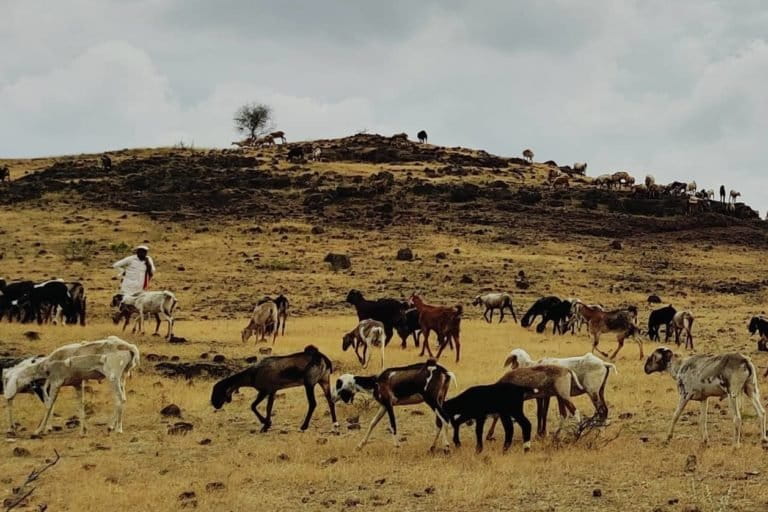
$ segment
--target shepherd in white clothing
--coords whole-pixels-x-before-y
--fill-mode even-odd
[[[149,288],[149,283],[155,272],[155,266],[152,260],[148,255],[148,247],[144,245],[140,245],[135,248],[135,254],[127,257],[113,264],[113,267],[122,271],[122,276],[121,291],[123,295],[128,295],[140,292]]]

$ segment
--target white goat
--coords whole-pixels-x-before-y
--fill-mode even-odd
[[[72,357],[88,355],[100,355],[112,353],[119,351],[132,353],[137,365],[139,354],[137,347],[115,336],[110,336],[105,339],[88,342],[73,343],[60,347],[44,358],[31,358],[23,361],[12,368],[6,369],[3,373],[4,396],[7,402],[11,433],[15,432],[15,425],[13,421],[12,406],[13,400],[18,393],[27,392],[32,389],[33,383],[45,380],[47,376],[40,365],[45,361],[62,361]],[[42,389],[43,401],[48,399],[43,385]]]
[[[169,291],[144,291],[133,294],[124,296],[120,304],[121,309],[126,307],[135,309],[138,313],[138,317],[134,325],[133,332],[139,331],[141,334],[145,334],[144,325],[144,315],[147,313],[155,315],[158,320],[156,329],[153,335],[159,335],[159,328],[161,320],[167,321],[168,325],[167,340],[172,337],[174,321],[173,314],[178,302],[174,294]]]
[[[735,204],[737,198],[741,196],[741,193],[737,191],[732,189],[731,191],[730,189],[730,202]]]
[[[101,380],[106,378],[112,385],[115,410],[108,429],[119,433],[123,433],[123,413],[126,400],[124,385],[124,375],[136,366],[139,360],[139,350],[134,346],[134,350],[130,351],[116,350],[98,355],[83,355],[71,357],[63,360],[54,360],[46,359],[40,363],[40,372],[46,375],[45,389],[46,399],[46,413],[35,434],[40,435],[45,429],[49,420],[60,389],[63,385],[75,387],[80,405],[80,424],[81,436],[86,433],[86,421],[84,395],[84,387],[87,380]]]
[[[644,369],[646,374],[667,371],[677,383],[679,395],[679,402],[668,431],[666,442],[671,440],[674,428],[687,403],[692,400],[701,402],[700,417],[700,425],[703,443],[708,443],[707,419],[708,397],[727,398],[733,414],[734,430],[734,443],[736,447],[740,446],[742,430],[742,423],[739,398],[742,392],[750,399],[757,415],[760,437],[764,446],[768,446],[768,436],[766,436],[766,418],[765,411],[761,403],[756,370],[751,360],[740,353],[729,353],[718,355],[696,355],[683,359],[664,346],[655,350],[646,361]]]
[[[655,177],[652,175],[646,175],[645,180],[645,184],[648,189],[651,189],[655,184]]]
[[[604,395],[605,386],[611,370],[615,373],[618,373],[615,365],[604,361],[590,353],[578,357],[558,358],[543,358],[535,362],[525,350],[518,348],[511,351],[505,362],[505,366],[509,366],[513,368],[543,365],[554,365],[564,367],[572,371],[581,385],[581,389],[577,386],[572,386],[572,396],[577,396],[583,393],[588,394],[595,408],[595,415],[604,420],[608,415],[608,410]]]
[[[710,200],[714,200],[715,198],[715,193],[714,189],[709,189],[705,192],[707,193],[707,198]]]
[[[696,181],[691,181],[693,182],[688,183],[686,188],[688,193],[693,194],[695,194],[697,190],[697,185]]]
[[[371,358],[374,347],[381,347],[381,359],[382,371],[384,368],[384,356],[386,335],[383,323],[372,319],[361,320],[352,331],[344,335],[342,339],[342,349],[345,351],[350,348],[354,348],[356,354],[363,368],[367,368]],[[358,352],[360,348],[364,349],[362,355]]]
[[[258,339],[260,335],[259,341],[266,341],[266,333],[271,332],[273,336],[273,343],[274,345],[278,332],[279,325],[278,309],[276,303],[271,300],[255,306],[248,325],[241,331],[241,338],[243,343],[247,342],[250,337],[255,333]]]
[[[691,312],[686,310],[678,311],[674,314],[671,325],[675,334],[675,341],[678,346],[680,343],[680,334],[682,333],[684,337],[685,348],[693,350],[693,343],[692,328],[695,318]]]
[[[488,293],[476,296],[473,302],[475,306],[483,305],[485,309],[482,317],[489,323],[491,324],[494,310],[498,309],[500,312],[499,324],[503,321],[505,308],[509,310],[513,317],[513,319],[517,324],[517,320],[510,293],[500,292],[495,293]]]

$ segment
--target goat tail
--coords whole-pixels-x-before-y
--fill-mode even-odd
[[[125,368],[126,376],[129,377],[131,376],[133,370],[137,368],[140,362],[140,351],[136,345],[130,345],[129,350],[132,356],[131,360]]]
[[[583,387],[575,373],[571,370],[569,370],[570,374],[571,374],[572,382],[576,387],[575,391],[581,392],[585,392],[584,387]],[[572,388],[572,392],[574,391]]]
[[[612,370],[617,376],[618,374],[618,370],[615,364],[604,362],[604,367],[606,368],[608,375]]]

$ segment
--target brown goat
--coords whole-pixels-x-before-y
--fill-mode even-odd
[[[640,353],[640,360],[644,358],[643,351],[642,340],[634,334],[640,334],[640,330],[635,324],[637,317],[637,310],[633,305],[626,309],[610,311],[605,311],[601,309],[583,305],[581,311],[581,313],[587,323],[589,332],[593,338],[592,353],[596,350],[602,355],[613,360],[624,345],[624,340],[630,336],[634,336],[635,340],[638,344]],[[601,334],[612,332],[617,333],[617,348],[610,356],[606,353],[597,348]]]
[[[546,424],[550,398],[554,396],[558,400],[558,404],[561,420],[558,431],[562,428],[563,422],[570,416],[578,416],[578,412],[570,397],[583,391],[581,384],[573,372],[566,368],[555,365],[537,365],[529,367],[521,367],[508,371],[497,382],[502,383],[510,383],[521,387],[530,388],[531,392],[525,394],[525,399],[537,398],[537,436],[544,436],[546,432]],[[487,439],[492,439],[494,430],[498,419],[495,417],[488,434]]]
[[[438,337],[439,348],[436,357],[438,359],[447,345],[455,343],[456,355],[456,363],[460,358],[460,324],[463,311],[462,304],[454,307],[436,306],[426,304],[418,295],[413,294],[408,302],[419,312],[419,322],[424,338],[423,344],[420,356],[424,356],[425,349],[428,353],[429,357],[433,356],[428,340],[431,331],[435,331]]]

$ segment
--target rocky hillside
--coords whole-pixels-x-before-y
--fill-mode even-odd
[[[533,164],[521,159],[497,157],[482,151],[417,144],[377,135],[363,135],[311,142],[322,150],[321,162],[287,162],[287,149],[311,143],[297,143],[256,150],[221,150],[209,151],[163,150],[139,154],[126,150],[112,154],[115,163],[110,171],[102,170],[96,157],[67,158],[15,180],[0,196],[0,203],[65,201],[70,203],[145,213],[164,220],[208,219],[224,216],[258,222],[284,220],[375,228],[395,224],[434,225],[437,230],[462,233],[495,227],[508,229],[510,239],[522,240],[530,236],[559,236],[575,234],[622,238],[648,233],[685,231],[728,226],[734,240],[758,245],[766,243],[766,225],[749,206],[740,204],[731,216],[718,202],[707,212],[686,217],[684,200],[677,198],[648,199],[635,197],[629,192],[599,190],[589,184],[589,178],[574,175],[571,189],[552,191],[545,181],[548,172],[556,163]]]

